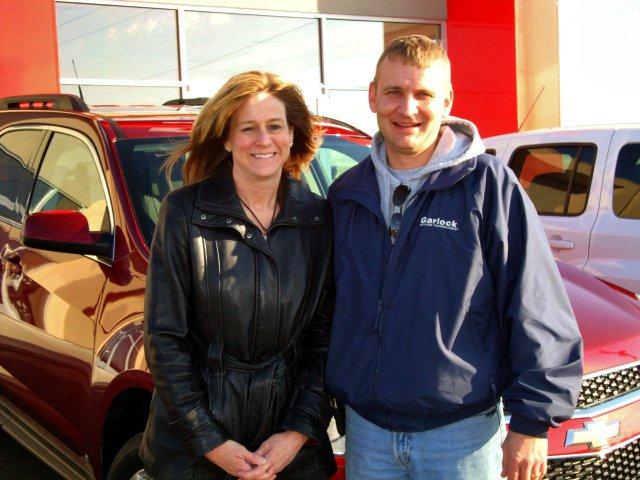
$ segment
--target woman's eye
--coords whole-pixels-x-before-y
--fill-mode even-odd
[[[282,129],[282,126],[278,124],[273,124],[268,126],[269,130],[274,131],[278,131]]]
[[[245,127],[240,130],[243,132],[250,132],[254,130],[254,127],[250,126],[246,127]]]

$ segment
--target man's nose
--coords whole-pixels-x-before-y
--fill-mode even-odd
[[[416,98],[412,95],[408,95],[404,97],[401,107],[403,113],[409,115],[414,115],[418,113],[418,102]]]

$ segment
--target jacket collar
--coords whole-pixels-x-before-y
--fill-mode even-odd
[[[476,168],[477,162],[477,157],[473,157],[443,169],[437,170],[427,176],[420,191],[429,190],[443,190],[452,186],[460,181]]]
[[[381,222],[386,224],[380,206],[381,201],[379,188],[374,165],[370,155],[342,176],[330,189],[330,196],[343,200],[353,200],[363,205],[378,217]],[[418,192],[422,192],[430,190],[445,190],[460,181],[476,168],[477,162],[476,156],[450,167],[433,172],[427,176],[424,183]]]
[[[380,199],[380,194],[372,158],[369,156],[343,176],[334,186],[335,195],[340,197],[349,196],[349,192],[356,194],[364,195],[379,203]],[[477,158],[473,157],[450,167],[435,171],[427,176],[423,185],[420,190],[440,190],[448,188],[461,180],[474,170],[477,164]]]
[[[243,218],[248,220],[237,194],[231,173],[231,161],[223,163],[213,175],[199,182],[195,204],[196,208],[204,211]],[[281,211],[276,220],[277,223],[307,224],[316,225],[324,221],[324,216],[319,198],[309,191],[308,187],[302,182],[287,176],[285,180],[285,199]]]

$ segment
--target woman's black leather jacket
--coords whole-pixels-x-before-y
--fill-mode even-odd
[[[236,194],[228,164],[215,175],[199,183],[171,192],[163,202],[151,249],[145,304],[145,340],[146,358],[156,386],[140,453],[148,473],[155,479],[224,478],[225,473],[201,456],[231,438],[253,451],[271,434],[285,430],[299,431],[312,439],[278,478],[328,478],[336,469],[326,431],[332,413],[322,385],[329,337],[332,300],[325,283],[329,277],[331,238],[326,202],[309,191],[305,184],[287,178],[284,203],[265,240],[256,226],[247,219]]]

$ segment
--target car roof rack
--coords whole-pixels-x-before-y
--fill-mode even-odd
[[[72,94],[34,94],[32,95],[26,95],[7,97],[0,99],[0,110],[51,110],[81,112],[90,112],[89,108],[81,98]]]
[[[207,97],[198,97],[194,98],[182,98],[169,100],[163,103],[163,106],[202,106],[210,99]]]

